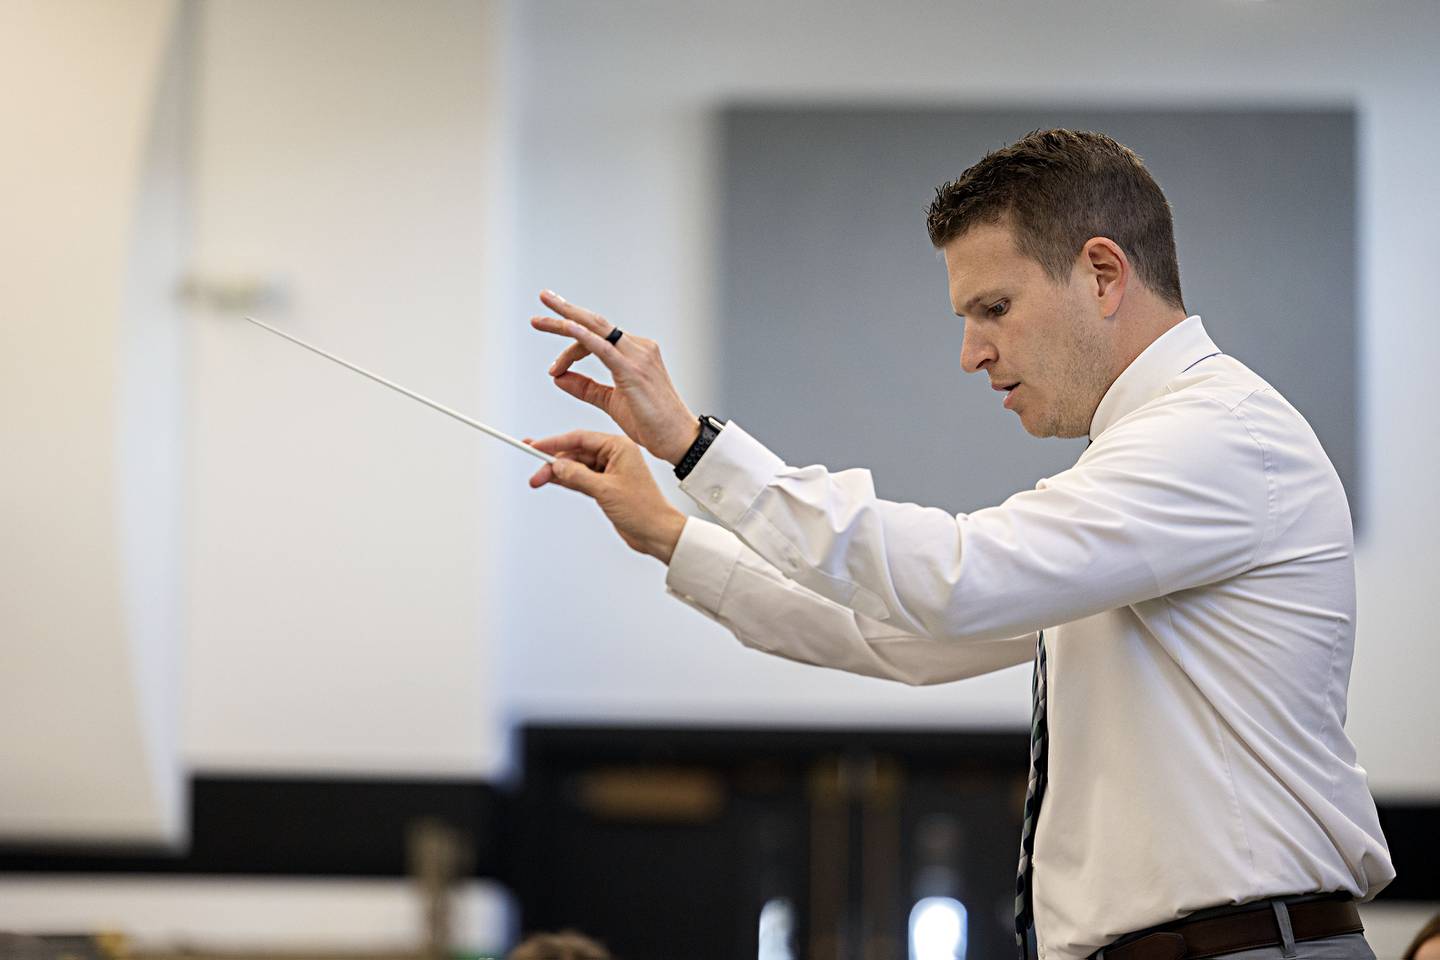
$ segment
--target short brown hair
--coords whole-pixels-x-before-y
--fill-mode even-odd
[[[536,933],[515,947],[506,960],[611,960],[611,955],[601,944],[575,931],[566,930],[554,933]]]
[[[1125,250],[1143,284],[1171,305],[1183,310],[1171,208],[1159,186],[1133,151],[1107,136],[1093,132],[1053,129],[1035,131],[1010,145],[990,153],[956,179],[939,187],[926,215],[931,243],[938,249],[979,223],[1011,222],[1020,251],[1038,262],[1055,283],[1068,278],[1075,258],[1089,238],[1107,236]]]
[[[1414,960],[1420,949],[1426,942],[1440,935],[1440,914],[1436,914],[1418,932],[1403,954],[1403,960]]]

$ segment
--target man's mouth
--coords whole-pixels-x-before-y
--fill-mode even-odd
[[[1005,408],[1010,409],[1015,390],[1020,385],[1020,381],[1007,382],[992,382],[992,389],[1005,392],[1004,404]]]

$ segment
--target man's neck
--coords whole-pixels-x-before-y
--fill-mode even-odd
[[[1128,317],[1121,314],[1115,318],[1117,322],[1116,353],[1112,370],[1111,382],[1121,374],[1136,358],[1165,333],[1186,319],[1187,313],[1151,297],[1146,297],[1153,302],[1135,305],[1135,313]]]

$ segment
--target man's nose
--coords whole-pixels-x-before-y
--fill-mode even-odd
[[[992,362],[996,359],[993,347],[990,343],[971,333],[968,325],[962,340],[961,359],[962,369],[967,373],[975,373],[982,369],[987,362]]]

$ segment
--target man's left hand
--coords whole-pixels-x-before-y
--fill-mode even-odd
[[[565,392],[604,411],[627,436],[657,457],[677,465],[699,434],[698,418],[681,399],[665,368],[657,342],[625,332],[615,344],[605,338],[616,326],[598,314],[570,303],[548,289],[541,294],[541,301],[560,316],[537,316],[530,319],[535,329],[573,339],[549,369],[554,383]],[[602,384],[569,368],[591,353],[602,362],[614,378],[614,386]]]
[[[538,488],[552,482],[582,493],[595,500],[627,545],[639,552],[653,556],[668,565],[685,523],[685,516],[668,501],[658,487],[638,445],[626,437],[589,431],[572,432],[539,440],[525,440],[527,444],[559,458],[554,464],[546,464],[529,479],[530,487]]]

